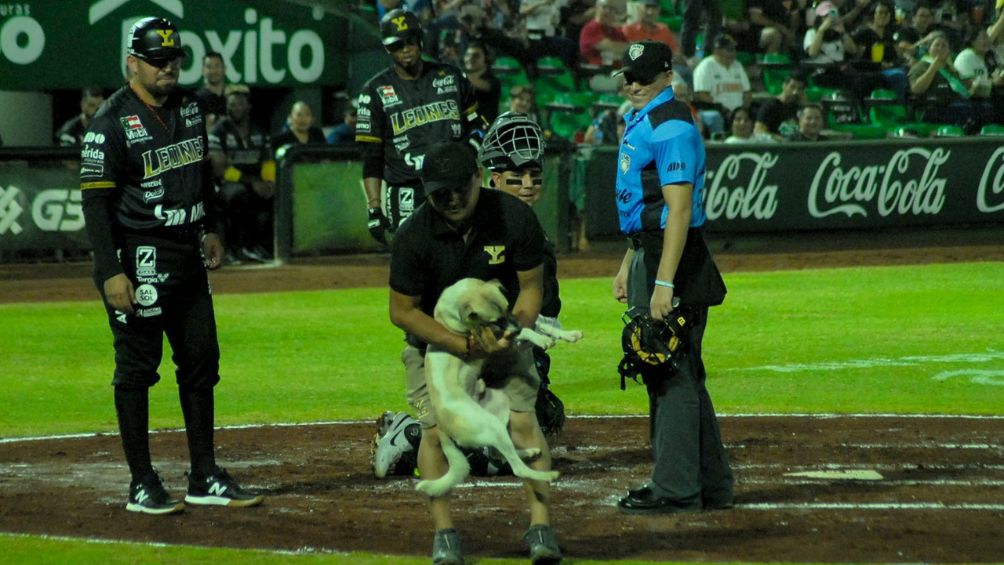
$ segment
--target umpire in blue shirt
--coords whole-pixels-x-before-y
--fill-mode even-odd
[[[706,375],[700,349],[709,307],[722,303],[727,289],[702,236],[705,212],[703,202],[706,161],[704,144],[689,107],[674,97],[672,84],[671,48],[660,42],[644,41],[628,45],[622,69],[628,99],[634,108],[625,115],[625,131],[618,154],[616,196],[621,231],[628,235],[631,244],[611,287],[615,299],[628,305],[631,317],[647,313],[660,321],[676,310],[686,316],[690,327],[686,351],[675,366],[668,365],[646,380],[650,403],[650,436],[655,462],[650,481],[618,501],[621,512],[636,514],[676,513],[728,508],[733,504],[733,477],[722,443],[715,413],[705,385]]]

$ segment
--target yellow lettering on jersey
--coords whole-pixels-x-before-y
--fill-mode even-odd
[[[175,30],[168,29],[164,30],[155,30],[162,38],[162,47],[171,47],[175,46],[175,40],[171,37]]]
[[[439,101],[393,113],[390,117],[394,137],[413,128],[439,121],[448,120],[461,120],[460,109],[454,100]]]
[[[489,265],[497,265],[505,263],[505,246],[485,246],[484,251],[489,254],[490,258],[489,261]]]
[[[155,177],[167,171],[193,163],[198,163],[202,161],[205,155],[203,143],[201,138],[193,138],[150,151],[145,151],[142,156],[144,165],[144,179]]]

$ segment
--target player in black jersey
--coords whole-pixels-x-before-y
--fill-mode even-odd
[[[95,114],[105,100],[104,94],[100,88],[94,87],[89,87],[82,90],[80,101],[80,113],[63,124],[54,136],[56,144],[64,147],[81,146],[87,130]]]
[[[386,14],[380,24],[384,47],[393,59],[393,65],[370,79],[359,94],[356,139],[363,153],[363,179],[367,202],[370,234],[377,240],[386,243],[386,231],[392,232],[426,199],[419,176],[427,149],[437,142],[462,139],[486,125],[478,113],[473,88],[458,67],[422,60],[422,28],[418,17],[411,12],[396,8]],[[382,200],[386,204],[387,216],[381,208],[381,187],[384,180],[387,186]]]
[[[219,381],[219,353],[215,321],[206,271],[221,265],[223,249],[209,202],[213,196],[204,115],[193,93],[176,90],[183,53],[177,27],[162,18],[145,18],[131,29],[128,57],[129,82],[109,98],[86,133],[81,155],[80,178],[86,227],[94,251],[95,281],[105,302],[115,345],[114,399],[123,446],[132,477],[126,510],[154,514],[170,514],[184,510],[184,503],[168,495],[152,465],[148,440],[149,388],[158,382],[164,334],[171,345],[191,460],[186,503],[207,505],[252,506],[262,502],[263,497],[242,490],[226,471],[216,465],[213,438],[215,384]]]
[[[271,252],[274,230],[274,154],[269,134],[255,125],[251,119],[250,89],[244,85],[228,85],[226,91],[226,112],[208,132],[210,158],[217,183],[220,188],[218,195],[221,207],[228,264],[242,261],[255,262],[269,262],[272,258]]]

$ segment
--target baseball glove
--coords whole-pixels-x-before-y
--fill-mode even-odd
[[[633,317],[624,314],[625,327],[622,333],[622,346],[624,356],[618,366],[618,371],[621,377],[620,384],[621,390],[626,389],[626,379],[631,378],[637,382],[639,375],[645,384],[649,384],[653,379],[662,377],[669,373],[686,351],[686,334],[689,329],[687,316],[680,310],[674,310],[664,321],[655,321],[648,313]]]

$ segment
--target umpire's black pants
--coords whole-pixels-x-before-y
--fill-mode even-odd
[[[707,502],[714,503],[732,500],[734,479],[721,439],[720,430],[710,396],[705,386],[706,374],[701,354],[702,343],[707,320],[708,307],[690,309],[691,317],[688,350],[676,369],[665,378],[648,386],[652,448],[655,464],[648,485],[657,496],[671,498],[683,507],[698,507]],[[656,273],[648,273],[645,267],[645,249],[637,249],[629,273],[629,306],[631,316],[647,313]]]

